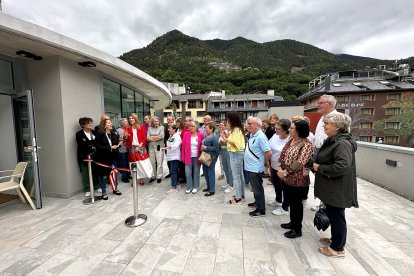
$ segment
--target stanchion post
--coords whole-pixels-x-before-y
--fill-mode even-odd
[[[138,214],[138,202],[137,181],[137,167],[135,163],[131,163],[132,178],[133,184],[133,197],[134,215],[129,217],[125,220],[125,225],[128,227],[136,227],[144,224],[147,220],[147,216],[143,214]]]
[[[92,173],[92,168],[91,164],[92,162],[91,157],[92,156],[88,155],[88,169],[89,179],[90,193],[90,197],[83,200],[83,203],[86,205],[93,204],[98,202],[101,201],[101,197],[95,197],[94,193],[94,189]]]

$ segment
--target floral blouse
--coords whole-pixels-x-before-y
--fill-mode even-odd
[[[289,140],[282,150],[280,157],[278,161],[278,167],[282,168],[284,172],[284,176],[282,180],[286,185],[293,186],[306,187],[310,185],[309,172],[309,167],[308,162],[312,155],[313,151],[312,143],[305,139],[294,145],[292,145],[292,139]]]

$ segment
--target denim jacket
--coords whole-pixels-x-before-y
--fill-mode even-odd
[[[207,147],[205,151],[206,152],[212,157],[212,159],[216,158],[218,156],[219,152],[219,146],[218,137],[214,132],[212,135],[208,136],[203,139],[202,144],[206,146]]]

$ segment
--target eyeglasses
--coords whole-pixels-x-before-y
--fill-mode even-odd
[[[328,103],[325,101],[321,102],[317,102],[317,105],[320,105],[324,103]]]

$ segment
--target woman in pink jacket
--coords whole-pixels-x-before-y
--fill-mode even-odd
[[[198,160],[201,153],[200,150],[203,138],[204,138],[202,133],[198,131],[196,123],[193,120],[190,124],[190,131],[185,132],[182,143],[182,148],[181,159],[185,165],[185,172],[187,181],[186,186],[186,194],[189,194],[191,191],[194,195],[198,191],[200,183],[200,168],[201,164]]]

